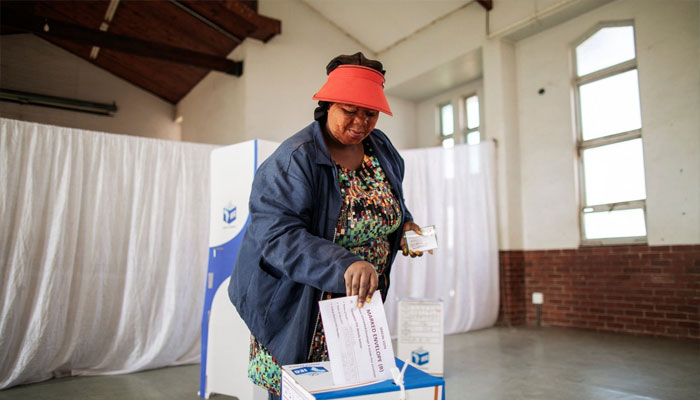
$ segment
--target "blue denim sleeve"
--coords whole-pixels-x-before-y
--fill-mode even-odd
[[[250,209],[251,223],[248,228],[260,246],[261,260],[261,268],[272,268],[293,281],[311,286],[327,292],[345,293],[344,273],[349,265],[362,259],[330,240],[314,234],[313,217],[317,202],[326,200],[323,194],[314,193],[311,172],[307,169],[314,167],[307,165],[285,165],[290,159],[279,158],[266,161],[257,172],[253,185],[250,201]]]

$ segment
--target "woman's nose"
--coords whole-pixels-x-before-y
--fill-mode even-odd
[[[356,113],[354,120],[357,123],[365,124],[368,122],[369,118],[370,117],[366,114],[362,112],[357,112],[359,113]]]

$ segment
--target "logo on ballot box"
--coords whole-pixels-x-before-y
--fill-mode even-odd
[[[429,363],[429,353],[428,351],[421,348],[414,350],[411,352],[412,363],[417,365],[420,366]]]
[[[230,224],[234,221],[236,220],[237,214],[237,207],[233,205],[233,204],[229,202],[223,209],[223,219],[225,223]]]
[[[303,367],[292,369],[292,372],[296,375],[309,375],[314,376],[319,374],[328,372],[328,371],[325,367],[319,366],[310,366],[306,367]]]

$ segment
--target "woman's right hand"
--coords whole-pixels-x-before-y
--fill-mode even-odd
[[[347,268],[344,276],[347,296],[351,296],[358,295],[358,307],[362,308],[365,301],[369,302],[377,287],[378,283],[378,276],[373,265],[371,263],[364,261],[356,261]]]

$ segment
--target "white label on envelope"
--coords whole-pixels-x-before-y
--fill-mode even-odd
[[[380,292],[376,291],[370,303],[365,302],[363,308],[357,308],[357,296],[343,297],[319,302],[321,316],[323,323],[333,379],[335,385],[347,385],[364,383],[379,380],[391,379],[391,368],[395,367],[394,354],[390,335]]]
[[[422,227],[420,228],[422,235],[410,230],[405,232],[406,243],[409,250],[412,251],[426,251],[438,248],[435,226],[431,225],[431,226]]]

